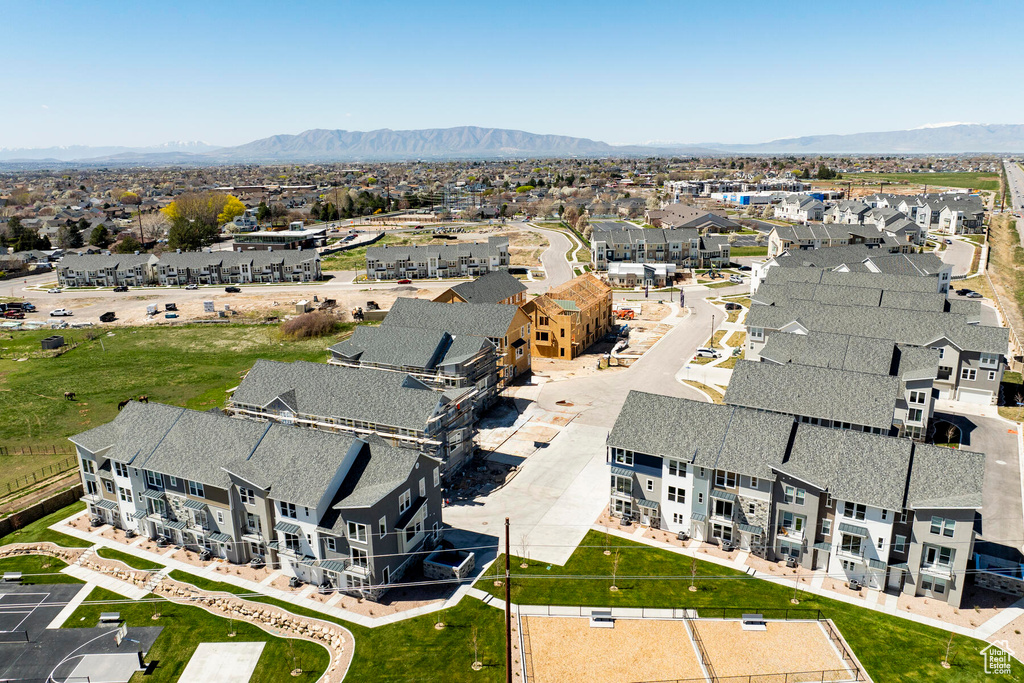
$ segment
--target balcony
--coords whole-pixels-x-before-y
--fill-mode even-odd
[[[344,560],[345,567],[344,572],[347,574],[367,580],[369,580],[371,573],[370,568],[365,565],[353,563],[351,560]]]
[[[922,565],[920,569],[921,573],[924,574],[940,578],[951,579],[954,571],[950,565],[933,564],[931,565]]]

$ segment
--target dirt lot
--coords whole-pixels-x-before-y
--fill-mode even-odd
[[[695,624],[717,675],[722,677],[747,675],[844,670],[845,666],[819,622],[769,622],[766,631],[744,631],[739,620],[698,620]],[[824,680],[844,680],[845,676],[838,674],[834,676],[825,675]],[[809,680],[822,680],[818,677]]]
[[[532,660],[535,683],[565,683],[581,681],[617,683],[636,680],[659,680],[701,678],[703,674],[683,621],[617,619],[614,628],[591,628],[587,618],[524,617]]]

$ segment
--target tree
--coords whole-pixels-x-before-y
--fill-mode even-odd
[[[58,229],[57,236],[58,246],[63,249],[71,249],[83,246],[83,240],[79,224],[72,222]]]
[[[128,235],[115,245],[113,252],[123,254],[129,254],[143,250],[143,245],[132,235]]]
[[[110,235],[108,230],[105,225],[99,224],[91,231],[89,239],[89,244],[96,247],[105,248],[110,244]]]
[[[190,220],[182,218],[172,219],[172,224],[168,234],[168,249],[180,249],[184,251],[196,251],[213,243],[219,234],[219,230],[216,225],[212,226],[196,220]]]
[[[261,201],[258,206],[256,215],[258,222],[262,222],[266,220],[271,217],[271,211],[265,201]]]
[[[236,217],[244,214],[246,208],[239,199],[233,196],[228,195],[223,207],[217,217],[217,221],[218,225],[223,225],[232,221]]]
[[[208,227],[216,228],[244,212],[244,205],[236,198],[220,192],[207,191],[199,193],[188,193],[180,195],[169,205],[162,210],[163,214],[172,222],[172,229],[175,221],[184,220]],[[222,221],[224,217],[228,218]]]

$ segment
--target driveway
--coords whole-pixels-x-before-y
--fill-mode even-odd
[[[549,247],[541,255],[540,259],[546,275],[546,279],[535,282],[526,282],[529,293],[544,293],[550,288],[564,283],[573,278],[573,270],[565,255],[573,243],[564,233],[554,230],[545,229],[523,223],[517,225],[523,229],[544,235],[549,241]]]
[[[544,448],[539,449],[527,459],[519,473],[505,486],[484,496],[456,503],[444,509],[443,520],[459,531],[496,537],[503,553],[505,516],[511,518],[510,536],[513,555],[525,553],[534,560],[564,565],[608,501],[608,473],[605,461],[605,444],[608,428],[574,423],[568,425]]]
[[[935,420],[947,420],[964,429],[963,449],[986,453],[986,467],[983,498],[981,539],[1014,547],[1020,550],[1024,544],[1024,510],[1022,510],[1020,457],[1015,424],[999,418],[936,411]]]
[[[963,240],[953,239],[947,247],[945,251],[941,252],[941,260],[945,263],[952,265],[952,276],[965,275],[970,272],[970,268],[975,250],[975,246],[972,242]]]

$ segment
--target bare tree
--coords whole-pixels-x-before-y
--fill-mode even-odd
[[[479,659],[478,652],[478,627],[475,625],[472,626],[472,644],[474,652],[474,659],[472,665],[473,670],[478,670],[482,669],[482,663]]]
[[[521,554],[522,561],[519,567],[525,569],[529,567],[528,542],[528,534],[524,532],[521,536],[521,540],[522,556]]]
[[[611,591],[617,591],[619,590],[616,584],[617,572],[621,558],[618,548],[615,552],[612,564],[613,564],[613,579],[612,584],[610,588]]]
[[[954,436],[957,434],[957,429],[954,425],[950,425],[946,431],[946,444],[952,444]],[[958,446],[959,444],[959,438],[958,440]]]
[[[689,589],[691,592],[695,592],[698,589],[695,585],[695,581],[699,565],[696,557],[692,557],[690,565],[691,583]]]
[[[943,662],[942,663],[943,668],[950,668],[949,659],[951,648],[953,641],[954,635],[955,634],[951,633],[948,641]]]

